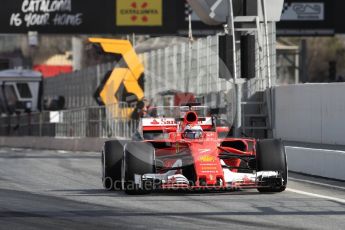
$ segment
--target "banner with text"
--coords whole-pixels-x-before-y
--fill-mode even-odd
[[[116,21],[118,26],[162,26],[162,0],[131,0],[133,1],[125,0],[116,0]]]
[[[101,0],[97,1],[93,0],[1,0],[0,15],[0,33],[26,33],[29,31],[36,31],[40,33],[61,33],[92,34],[96,33],[103,34],[125,34],[129,33],[146,34],[175,34],[177,30],[177,22],[173,19],[177,17],[176,2],[169,0]]]

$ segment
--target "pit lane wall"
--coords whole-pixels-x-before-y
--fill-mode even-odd
[[[345,121],[345,83],[327,83],[323,84],[308,84],[277,86],[272,91],[273,119],[273,134],[275,138],[280,138],[286,141],[287,145],[286,149],[288,160],[289,170],[302,173],[324,177],[345,180]]]
[[[273,88],[274,130],[274,136],[290,141],[295,141],[322,144],[341,145],[345,145],[345,83],[332,83],[328,84],[305,84],[280,86]]]
[[[307,143],[295,142],[286,142],[285,147],[287,156],[289,172],[290,171],[311,175],[345,181],[345,171],[344,167],[345,163],[345,146],[325,145],[320,145]]]

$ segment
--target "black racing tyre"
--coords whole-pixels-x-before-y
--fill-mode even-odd
[[[128,141],[124,140],[113,140],[109,141],[105,141],[104,147],[102,151],[102,179],[103,187],[108,190],[121,190],[121,170],[123,155],[124,147]]]
[[[139,176],[150,173],[155,173],[155,150],[153,146],[149,143],[141,142],[130,142],[125,146],[123,165],[123,173],[124,189],[127,194],[132,195],[138,195],[150,193],[153,189],[153,185],[151,181],[145,181],[140,185],[135,184],[135,176],[139,174]]]
[[[258,188],[259,193],[260,192],[266,193],[281,192],[285,190],[287,185],[288,175],[287,159],[286,158],[285,148],[281,140],[273,139],[268,139],[264,140],[259,140],[257,143],[256,150],[257,172],[264,171],[278,171],[282,177],[278,178],[269,178],[263,181],[261,185],[268,186],[270,187],[264,187]]]

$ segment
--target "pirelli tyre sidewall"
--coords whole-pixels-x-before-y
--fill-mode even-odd
[[[128,141],[124,140],[112,140],[110,141],[106,141],[103,147],[102,152],[102,179],[103,187],[108,190],[121,190],[121,170],[122,162],[124,147]]]
[[[269,187],[261,188],[257,188],[261,192],[281,192],[285,190],[287,185],[288,175],[288,171],[287,160],[284,146],[282,141],[277,139],[267,139],[263,140],[259,140],[257,143],[256,150],[257,172],[264,171],[278,171],[282,177],[276,180],[276,183],[271,183],[273,184],[268,183]]]
[[[135,183],[135,176],[139,177],[145,174],[155,173],[155,150],[150,143],[142,142],[133,142],[128,142],[125,148],[122,168],[123,166],[122,176],[123,184],[123,188],[126,193],[131,195],[140,194],[146,194],[152,191],[153,187],[151,181],[144,181],[139,185]]]

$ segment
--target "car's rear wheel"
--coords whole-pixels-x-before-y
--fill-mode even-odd
[[[278,177],[271,177],[266,178],[264,176],[258,184],[263,187],[258,187],[258,191],[264,193],[281,192],[285,190],[287,185],[288,175],[288,171],[286,155],[284,146],[281,140],[272,139],[262,140],[258,141],[256,150],[257,170],[258,172],[263,171],[271,171],[280,172]]]
[[[124,190],[127,194],[134,195],[146,194],[152,191],[153,187],[153,182],[148,180],[141,180],[143,174],[155,173],[155,152],[154,148],[150,143],[140,142],[129,142],[125,148],[123,162],[123,175],[122,177],[124,185]]]
[[[112,141],[106,141],[103,148],[102,153],[102,179],[103,187],[108,190],[120,190],[121,188],[121,168],[122,162],[124,145],[129,141],[110,140]]]

